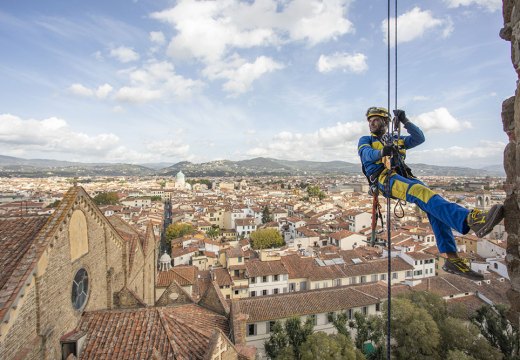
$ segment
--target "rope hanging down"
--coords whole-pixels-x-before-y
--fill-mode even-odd
[[[391,204],[390,173],[386,176],[385,185],[389,195],[387,198],[387,248],[388,260],[387,283],[387,360],[390,360],[391,356],[391,283],[392,279],[391,254]],[[387,86],[387,109],[390,109],[391,95],[391,39],[390,28],[391,0],[387,0],[387,5]],[[395,105],[394,109],[398,109],[397,104],[397,0],[395,0],[394,35],[394,51],[395,57],[394,61],[395,65],[395,89],[394,93],[395,99]],[[400,135],[400,129],[398,121],[397,124],[393,126],[388,126],[387,134],[388,136],[388,140],[393,143],[395,129],[397,128],[398,136]],[[392,161],[392,156],[390,159],[390,165]]]

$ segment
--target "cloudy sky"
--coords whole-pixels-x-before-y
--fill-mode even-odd
[[[387,1],[348,0],[225,0],[207,1],[179,0],[41,1],[19,0],[0,3],[0,94],[0,155],[91,162],[200,162],[221,159],[239,160],[260,156],[294,160],[301,159],[322,161],[339,160],[357,162],[357,141],[368,129],[364,116],[367,106],[387,105]],[[409,118],[424,130],[427,142],[409,153],[409,162],[477,167],[500,163],[507,139],[502,130],[500,114],[502,100],[514,94],[516,77],[510,61],[510,44],[497,36],[503,23],[500,0],[452,0],[418,1],[400,0],[398,12],[398,107],[406,110]],[[395,102],[392,83],[392,108]]]

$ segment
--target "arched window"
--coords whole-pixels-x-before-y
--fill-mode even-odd
[[[88,238],[87,223],[86,218],[84,214],[81,210],[76,210],[71,217],[69,225],[69,239],[71,262],[79,258],[88,252]]]
[[[82,310],[84,307],[87,301],[89,293],[89,286],[88,275],[87,271],[82,267],[76,274],[73,281],[72,286],[71,300],[73,308],[76,310]]]

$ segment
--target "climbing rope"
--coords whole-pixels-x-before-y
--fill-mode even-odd
[[[391,255],[391,192],[390,183],[391,169],[389,169],[385,180],[385,187],[387,191],[387,248],[388,260],[387,283],[387,302],[388,306],[387,311],[387,360],[390,360],[391,356],[391,284],[392,278]],[[391,0],[387,0],[387,107],[390,112],[391,94],[391,45],[390,26],[391,4]],[[395,105],[394,109],[398,109],[397,104],[397,0],[395,0],[394,37],[394,52],[395,56],[394,60],[395,66],[395,89],[394,93],[395,97]],[[388,126],[387,134],[390,141],[393,142],[393,126]],[[390,156],[390,164],[392,159],[395,155]]]

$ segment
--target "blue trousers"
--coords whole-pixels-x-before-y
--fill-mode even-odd
[[[390,175],[390,181],[391,197],[416,204],[420,209],[426,212],[434,234],[436,238],[437,246],[440,253],[457,252],[456,243],[452,231],[454,229],[462,234],[468,233],[470,229],[467,223],[466,218],[471,211],[455,203],[449,202],[431,190],[423,183],[416,179],[409,179],[392,172]],[[380,176],[378,185],[384,196],[388,198],[388,193],[385,188],[385,183],[387,174],[385,170]]]

